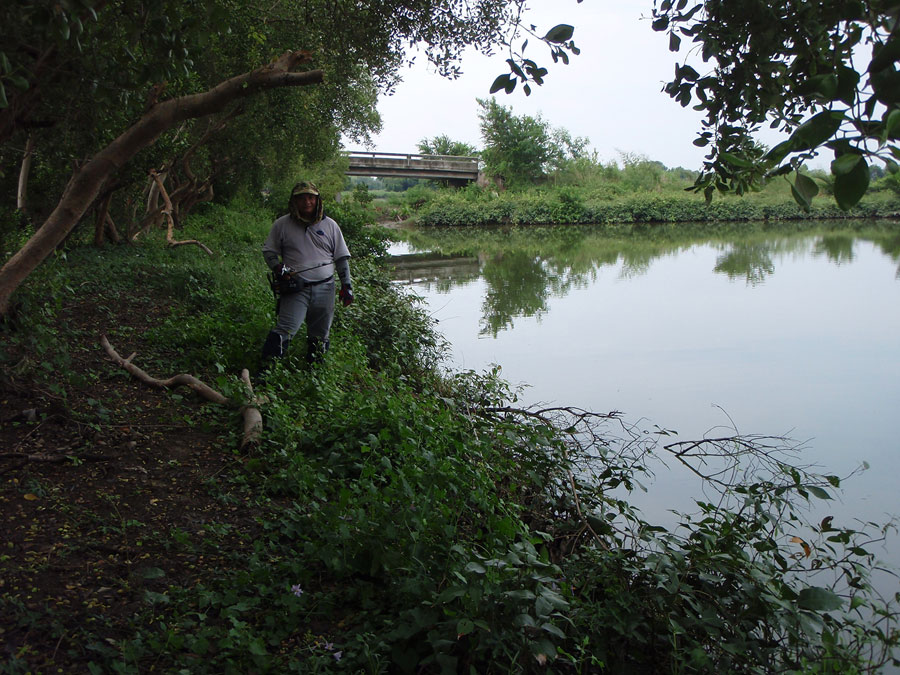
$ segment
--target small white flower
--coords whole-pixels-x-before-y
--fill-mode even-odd
[[[295,596],[300,597],[304,592],[299,584],[296,584],[291,587],[291,590]]]

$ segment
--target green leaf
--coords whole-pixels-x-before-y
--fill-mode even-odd
[[[850,173],[862,159],[862,155],[855,153],[845,153],[831,162],[831,171],[833,175],[844,175]]]
[[[680,50],[681,39],[676,33],[672,32],[669,39],[669,51],[676,52]]]
[[[810,201],[818,194],[819,188],[816,182],[807,175],[798,173],[795,182],[795,186],[799,192],[805,196]]]
[[[731,153],[723,152],[718,154],[720,158],[730,164],[742,168],[752,168],[753,164],[752,162],[738,155],[736,155]]]
[[[509,74],[502,74],[495,79],[490,89],[490,93],[493,94],[501,89],[505,89],[508,87],[511,77]]]
[[[0,82],[0,110],[9,106],[8,101],[6,95],[5,88],[2,82]]]
[[[680,67],[676,65],[676,77],[681,78],[693,82],[699,79],[700,75],[694,68],[688,65]]]
[[[144,598],[145,601],[151,604],[168,604],[170,600],[167,595],[155,592],[149,591],[145,591]]]
[[[868,189],[870,178],[868,163],[862,158],[851,171],[845,174],[835,176],[834,187],[834,197],[840,209],[847,210],[856,205]]]
[[[795,200],[805,211],[809,211],[812,200],[818,193],[819,189],[814,180],[802,174],[798,173],[791,189],[792,196]]]
[[[664,16],[652,22],[651,26],[653,30],[658,32],[666,30],[669,24],[669,18],[666,16]]]
[[[884,130],[882,136],[882,142],[887,142],[888,139],[896,138],[900,133],[900,109],[895,108],[888,113],[883,123],[884,125]]]
[[[831,590],[821,587],[809,587],[800,591],[798,599],[798,604],[801,609],[805,609],[813,611],[830,611],[840,609],[843,604],[843,600]]]
[[[526,78],[524,73],[518,65],[513,59],[506,59],[507,62],[513,72],[520,78],[524,80]]]
[[[544,36],[544,40],[555,43],[562,43],[572,38],[574,31],[574,27],[567,24],[559,24],[548,31],[548,33]]]
[[[806,95],[813,95],[826,101],[833,100],[838,90],[838,80],[837,76],[831,73],[814,76],[810,78],[797,87],[797,92]]]
[[[875,73],[891,66],[900,56],[900,40],[892,36],[883,44],[877,44],[873,46],[873,56],[868,69],[870,73]]]
[[[504,594],[505,596],[515,600],[530,600],[535,598],[535,594],[531,591],[526,589],[518,589],[520,590],[508,591]]]
[[[831,138],[837,132],[845,118],[844,113],[832,111],[824,111],[814,116],[802,124],[794,131],[789,140],[793,143],[793,150],[806,150],[815,148]]]
[[[440,593],[436,599],[437,603],[443,604],[455,599],[464,596],[467,592],[467,588],[459,586],[455,586],[444,590]]]
[[[561,639],[565,639],[566,635],[560,628],[550,622],[546,622],[541,624],[541,628],[546,632]]]
[[[789,139],[778,144],[768,151],[765,156],[765,159],[769,160],[774,163],[778,163],[791,152],[795,150],[795,145],[793,139]]]
[[[838,75],[838,88],[836,94],[837,98],[849,106],[853,106],[856,100],[857,87],[861,78],[860,74],[853,69],[843,65],[837,67]]]
[[[472,620],[465,618],[457,622],[456,631],[457,635],[460,636],[466,635],[470,633],[474,630],[475,626]]]
[[[820,499],[827,500],[831,500],[832,498],[828,492],[821,488],[816,486],[809,486],[809,491],[815,496]]]
[[[267,652],[263,643],[261,639],[257,638],[250,642],[248,650],[252,654],[258,656],[265,656]]]
[[[479,563],[473,561],[468,563],[465,568],[465,571],[470,572],[477,574],[485,574],[486,570],[484,566]]]
[[[165,572],[161,569],[156,567],[151,567],[144,570],[142,575],[144,579],[154,579],[161,578],[165,576]]]
[[[535,627],[536,623],[533,617],[529,614],[524,613],[519,615],[515,618],[513,622],[515,626],[522,627]]]

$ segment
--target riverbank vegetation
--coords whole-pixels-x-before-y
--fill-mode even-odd
[[[666,429],[631,427],[617,416],[567,408],[521,409],[515,392],[493,372],[446,372],[439,368],[444,345],[426,315],[389,283],[378,262],[385,232],[365,226],[373,214],[351,205],[329,207],[351,241],[357,302],[337,313],[331,351],[323,367],[308,372],[301,349],[276,366],[250,396],[237,373],[252,368],[273,313],[257,248],[274,214],[248,202],[207,207],[187,219],[181,236],[205,242],[214,258],[191,246],[171,247],[155,232],[138,246],[101,251],[77,240],[37,272],[13,321],[2,326],[3,456],[0,507],[8,538],[0,559],[3,669],[8,672],[409,672],[874,672],[893,659],[898,639],[895,598],[879,598],[871,585],[877,544],[891,526],[858,525],[837,511],[805,524],[808,503],[831,504],[843,479],[808,471],[788,440],[739,436],[668,446]],[[676,528],[656,526],[629,505],[628,493],[645,483],[664,457],[709,474],[707,494]],[[100,336],[158,378],[189,372],[222,392],[234,405],[207,404],[188,389],[150,390],[106,358],[98,343]],[[260,444],[239,453],[239,405],[256,404],[265,422]]]
[[[444,136],[422,140],[418,147],[423,154],[466,154],[480,157],[485,182],[462,189],[429,190],[430,183],[421,180],[419,187],[412,187],[409,179],[385,179],[381,182],[384,211],[400,219],[412,218],[420,225],[569,224],[775,220],[810,218],[872,218],[897,217],[900,212],[900,177],[892,163],[867,168],[865,187],[850,204],[840,195],[835,195],[836,177],[798,164],[792,175],[757,176],[739,190],[721,181],[717,190],[696,189],[698,184],[708,185],[708,176],[681,167],[669,168],[651,158],[622,151],[617,159],[602,161],[590,147],[590,139],[574,137],[564,128],[556,128],[540,116],[518,115],[492,98],[478,100],[482,149],[477,149]],[[377,183],[372,179],[358,179],[356,185]]]
[[[742,195],[719,195],[709,203],[702,195],[687,192],[696,174],[681,168],[669,169],[647,158],[625,156],[622,162],[598,163],[585,159],[572,163],[539,184],[508,190],[473,185],[460,189],[435,187],[424,184],[408,186],[404,192],[375,191],[371,194],[385,221],[409,220],[423,226],[517,225],[550,224],[684,223],[854,218],[897,218],[900,214],[900,196],[895,176],[887,175],[875,180],[867,195],[853,208],[843,211],[827,193],[817,198],[807,209],[793,199],[790,183],[776,178],[762,190]],[[829,179],[823,172],[809,173],[826,191]]]

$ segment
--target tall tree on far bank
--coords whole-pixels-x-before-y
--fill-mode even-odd
[[[484,146],[481,156],[485,164],[485,174],[501,179],[507,186],[514,187],[533,184],[545,178],[549,172],[560,170],[567,162],[582,155],[588,143],[587,139],[572,137],[566,130],[553,128],[539,116],[515,115],[510,107],[501,105],[492,99],[478,99],[480,125]]]
[[[793,173],[806,161],[823,151],[831,152],[835,199],[844,210],[856,204],[868,188],[870,162],[883,163],[889,172],[897,174],[900,157],[900,2],[893,0],[749,0],[742,2],[671,0],[654,0],[653,29],[668,33],[670,51],[679,52],[684,46],[703,60],[676,64],[674,78],[664,90],[684,106],[692,104],[707,115],[695,144],[710,150],[694,188],[710,198],[716,190],[742,193],[769,177]],[[755,142],[752,135],[764,125],[788,132],[788,139],[765,152]],[[806,208],[819,189],[811,178],[795,173],[793,195]]]
[[[420,154],[427,155],[466,156],[476,156],[479,152],[474,146],[460,141],[455,141],[446,135],[439,135],[431,139],[425,138],[418,142],[417,146]]]

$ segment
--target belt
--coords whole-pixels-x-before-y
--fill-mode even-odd
[[[322,284],[333,280],[334,274],[324,279],[312,282],[301,279],[304,286],[313,286]]]

